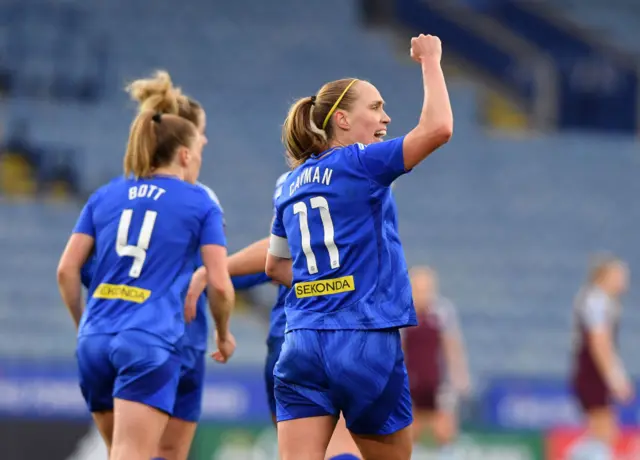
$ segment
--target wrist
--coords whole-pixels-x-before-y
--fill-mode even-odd
[[[429,55],[430,56],[425,56],[421,57],[421,65],[424,71],[425,70],[430,70],[436,68],[440,68],[441,61],[441,57],[439,56]]]

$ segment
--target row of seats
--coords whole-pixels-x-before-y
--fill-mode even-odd
[[[573,295],[583,281],[589,253],[602,249],[615,251],[630,261],[632,268],[640,265],[640,250],[635,243],[635,229],[640,221],[640,212],[631,200],[640,190],[635,144],[625,139],[567,135],[509,139],[481,132],[478,121],[479,88],[464,79],[449,79],[456,121],[454,140],[397,184],[396,192],[405,251],[410,264],[431,263],[441,274],[443,292],[458,305],[476,379],[504,372],[563,374],[570,350],[570,312]],[[368,78],[380,88],[392,118],[391,135],[403,134],[415,124],[422,97],[419,69],[407,59],[408,43],[400,45],[384,36],[358,28],[355,4],[338,0],[301,4],[294,0],[274,2],[190,2],[179,5],[167,0],[157,0],[152,8],[143,0],[114,0],[91,5],[94,18],[111,39],[114,67],[108,96],[101,105],[59,104],[50,101],[14,99],[7,102],[8,119],[30,119],[35,143],[72,147],[80,153],[81,187],[88,192],[121,172],[121,158],[134,108],[122,90],[126,82],[160,68],[169,69],[175,80],[208,109],[208,145],[201,179],[216,190],[224,206],[232,251],[265,235],[269,227],[273,182],[286,167],[278,134],[288,105],[296,97],[313,94],[323,81],[349,76]],[[60,303],[54,276],[57,260],[79,210],[78,205],[0,204],[0,354],[15,356],[73,356],[73,329]],[[234,323],[240,345],[236,362],[260,363],[264,354],[264,323],[248,317],[237,317]],[[638,296],[633,291],[628,298],[622,342],[626,355],[637,345],[631,332],[640,322],[637,310]]]
[[[640,251],[635,243],[635,231],[640,215],[631,199],[639,193],[637,182],[638,167],[633,143],[592,139],[584,144],[577,138],[549,138],[526,141],[469,138],[462,133],[415,171],[399,181],[395,191],[399,207],[401,231],[409,264],[432,263],[441,273],[443,292],[457,303],[469,345],[474,373],[479,377],[516,369],[555,374],[565,369],[570,343],[572,298],[583,281],[589,256],[594,250],[612,250],[629,260],[633,269],[640,263]],[[71,326],[58,300],[54,276],[55,264],[78,212],[78,207],[39,205],[0,205],[0,249],[4,256],[0,264],[0,303],[3,307],[0,336],[12,344],[11,352],[23,344],[26,330],[43,339],[48,336],[70,354],[73,346]],[[238,194],[236,181],[219,181],[212,184],[225,203],[231,247],[236,248],[267,232],[268,217],[261,221],[254,216],[268,213],[269,192],[251,188],[252,193]],[[628,354],[638,342],[630,332],[640,325],[640,315],[635,307],[639,298],[633,290],[627,300],[622,345]],[[250,347],[246,358],[260,361],[263,355],[260,333],[242,317],[238,322]]]
[[[587,28],[598,39],[611,43],[636,55],[640,54],[640,45],[638,41],[638,32],[640,24],[640,4],[633,0],[613,0],[605,2],[597,0],[560,0],[551,2],[553,7],[558,9],[572,19]]]

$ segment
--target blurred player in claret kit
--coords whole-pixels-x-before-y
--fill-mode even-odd
[[[439,446],[439,459],[453,458],[453,443],[457,434],[457,408],[459,396],[466,396],[470,389],[469,374],[464,346],[455,308],[451,302],[439,294],[436,273],[429,267],[414,267],[410,271],[414,303],[418,319],[418,327],[403,329],[403,343],[413,405],[414,417],[413,432],[416,442],[427,430]]]
[[[75,322],[79,325],[77,355],[82,393],[113,460],[148,460],[157,454],[158,446],[173,413],[184,362],[182,355],[185,318],[194,314],[185,311],[184,296],[195,267],[194,261],[199,251],[207,270],[212,312],[216,323],[218,348],[216,359],[225,362],[235,350],[235,342],[229,330],[229,320],[234,300],[234,291],[228,274],[222,210],[207,191],[195,184],[200,170],[202,148],[207,139],[193,122],[180,116],[143,108],[133,122],[124,163],[125,174],[95,192],[84,208],[59,264],[58,277],[61,294]],[[83,313],[81,297],[81,270],[91,254],[95,254],[95,264],[90,279],[90,299]]]
[[[375,86],[360,79],[343,79],[327,83],[314,95],[300,99],[291,107],[283,128],[283,138],[292,170],[285,180],[276,202],[266,266],[266,274],[279,283],[292,287],[285,301],[286,323],[285,341],[274,371],[279,450],[283,459],[322,460],[341,412],[364,459],[409,460],[412,450],[410,393],[399,329],[417,324],[407,269],[397,227],[396,208],[390,188],[393,181],[419,164],[430,154],[448,141],[452,135],[453,119],[444,77],[440,66],[441,46],[438,37],[422,35],[411,40],[411,57],[421,65],[424,95],[423,106],[417,126],[405,136],[383,142],[390,119],[384,109],[384,101]]]
[[[570,460],[610,460],[614,458],[613,449],[617,437],[618,425],[613,403],[628,403],[634,396],[634,391],[617,350],[617,338],[620,321],[621,308],[620,297],[627,290],[629,274],[626,264],[615,257],[604,255],[596,257],[591,267],[587,283],[578,293],[573,311],[574,321],[574,362],[572,376],[572,385],[576,398],[585,414],[587,425],[587,432],[584,438],[573,447],[570,456]]]

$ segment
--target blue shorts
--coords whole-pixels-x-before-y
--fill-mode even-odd
[[[269,407],[272,415],[276,416],[276,403],[274,391],[274,368],[279,358],[282,346],[284,342],[284,337],[270,337],[267,341],[267,348],[268,348],[264,371],[264,376]]]
[[[178,348],[152,334],[137,330],[128,330],[113,334],[100,334],[83,336],[78,339],[76,355],[78,364],[80,387],[90,412],[113,411],[113,399],[117,398],[141,403],[168,413],[172,414],[175,402],[181,366],[181,361]]]
[[[391,434],[412,424],[412,408],[407,371],[405,367],[399,330],[376,331],[342,330],[294,330],[285,335],[285,341],[275,369],[275,392],[278,422],[300,418],[329,415],[337,417],[342,412],[349,430],[355,434],[366,435],[382,435]]]
[[[172,417],[191,422],[198,422],[201,416],[204,385],[205,369],[205,351],[196,349],[191,347],[184,347],[181,352],[182,362],[182,366],[173,413]]]

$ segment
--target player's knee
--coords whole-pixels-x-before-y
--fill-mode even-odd
[[[173,440],[162,439],[159,444],[156,457],[155,456],[154,460],[180,460],[181,449],[178,443]]]
[[[178,446],[174,443],[166,442],[161,442],[158,449],[157,455],[153,460],[178,460],[179,458],[180,450]]]

